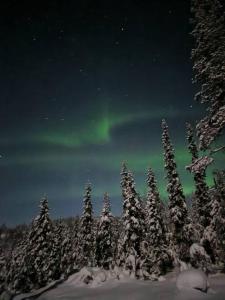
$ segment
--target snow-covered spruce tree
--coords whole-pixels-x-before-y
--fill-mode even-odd
[[[120,260],[119,251],[120,250],[122,243],[121,239],[122,225],[122,221],[120,217],[113,217],[112,224],[112,239],[113,257],[113,268],[117,263],[119,266],[119,258]]]
[[[111,213],[110,201],[109,198],[108,193],[104,193],[103,207],[99,222],[98,222],[96,239],[95,246],[95,256],[96,264],[98,267],[102,267],[109,270],[112,265],[113,261],[113,248],[112,241],[113,243],[112,230],[112,223],[113,221]]]
[[[148,194],[147,192],[146,209],[145,224],[146,228],[145,241],[143,244],[144,250],[142,247],[142,269],[144,277],[149,277],[155,279],[160,275],[164,273],[169,265],[170,260],[167,251],[168,244],[166,238],[166,227],[163,219],[162,206],[155,178],[153,171],[149,167],[147,178]]]
[[[58,249],[59,257],[58,255],[59,260],[59,264],[60,274],[64,276],[65,278],[73,272],[73,268],[74,264],[72,246],[70,229],[61,219],[56,222],[55,237],[56,248]]]
[[[14,250],[12,252],[9,268],[6,279],[7,289],[13,293],[20,292],[27,292],[31,290],[34,286],[34,284],[32,280],[34,276],[34,270],[32,265],[29,261],[29,257],[27,251],[27,240],[24,240],[16,246]]]
[[[78,269],[78,265],[79,249],[80,251],[79,244],[79,235],[80,217],[78,216],[76,216],[71,222],[70,226],[71,236],[72,253],[73,263],[73,269],[76,270]]]
[[[197,134],[199,138],[199,143],[200,149],[206,150],[221,132],[225,125],[225,66],[225,13],[220,0],[192,0],[192,5],[191,9],[193,14],[192,23],[194,27],[192,34],[195,40],[195,47],[192,51],[192,57],[194,64],[193,68],[195,73],[195,78],[194,82],[201,86],[201,90],[196,95],[196,99],[202,103],[205,103],[207,108],[206,116],[197,124]]]
[[[55,242],[54,229],[52,222],[49,216],[49,210],[47,197],[43,197],[40,204],[40,214],[37,216],[32,225],[31,231],[28,238],[27,255],[31,256],[30,263],[32,264],[34,271],[34,276],[33,281],[35,288],[38,288],[46,285],[47,283],[60,277],[60,269],[59,250],[57,247],[57,243]]]
[[[6,256],[3,250],[3,249],[0,248],[0,296],[1,294],[5,289],[6,287],[6,279],[7,269]]]
[[[140,248],[144,233],[144,216],[143,216],[139,197],[135,189],[135,185],[132,173],[128,172],[126,184],[124,187],[124,194],[123,211],[122,220],[123,226],[121,235],[122,239],[120,246],[121,246],[121,251],[119,251],[120,259],[120,264],[124,266],[125,268],[130,270],[132,275],[138,276],[138,272],[140,267]]]
[[[210,218],[211,216],[210,224],[205,228],[201,242],[204,247],[209,255],[210,255],[212,262],[218,264],[222,264],[224,269],[225,253],[225,220],[223,212],[223,209],[220,196],[217,190],[213,189],[211,193],[211,205]]]
[[[225,170],[219,171],[221,170],[217,170],[213,172],[214,174],[214,181],[215,185],[214,188],[218,194],[221,200],[222,208],[223,206],[224,218],[225,216]]]
[[[90,266],[94,265],[94,246],[93,225],[94,225],[93,216],[91,197],[91,185],[87,184],[83,201],[83,212],[80,221],[78,239],[78,243],[79,251],[77,257],[77,262],[79,266],[79,267]]]
[[[40,209],[40,213],[33,222],[30,231],[26,240],[18,246],[13,255],[13,261],[8,278],[10,289],[15,292],[25,292],[42,287],[53,280],[58,279],[60,275],[58,252],[55,242],[53,225],[49,217],[48,199],[45,197],[41,199]]]
[[[168,182],[167,189],[169,200],[168,205],[171,224],[172,237],[174,245],[176,257],[182,260],[188,260],[189,252],[188,247],[190,243],[187,238],[188,233],[186,232],[188,229],[188,216],[187,207],[184,196],[182,187],[177,170],[177,166],[175,161],[174,150],[172,146],[171,141],[169,136],[168,127],[165,120],[162,120],[162,131],[163,129],[162,137],[162,141],[164,149],[164,156],[166,175]]]
[[[209,225],[210,218],[209,214],[210,210],[209,206],[210,202],[210,198],[205,178],[206,177],[205,172],[205,170],[199,169],[199,171],[194,173],[195,191],[193,196],[194,198],[195,208],[194,206],[196,219],[192,221],[194,221],[195,225],[197,223],[201,225],[202,229]],[[196,143],[195,144],[194,132],[192,126],[188,123],[186,124],[187,128],[187,136],[188,148],[190,153],[192,157],[192,163],[194,163],[199,157],[199,155]]]
[[[123,221],[121,217],[116,224],[118,225],[116,229],[118,232],[115,233],[118,234],[118,240],[116,243],[115,260],[117,265],[120,266],[124,265],[125,261],[125,254],[123,250],[123,238],[121,233],[123,232]],[[124,163],[123,161],[120,176],[121,174],[121,179],[120,183],[122,194],[122,218],[124,214],[124,205],[126,198],[126,189],[128,181],[128,174],[129,172],[127,166],[125,162]]]
[[[214,171],[214,183],[215,181],[214,191],[216,194],[219,200],[220,206],[221,204],[221,209],[220,213],[221,213],[222,220],[225,220],[225,170],[220,171],[218,170],[216,171]],[[225,272],[225,224],[222,225],[219,232],[219,238],[221,237],[220,245],[221,247],[220,256],[219,260],[224,262],[223,267],[223,272]]]
[[[121,174],[120,172],[121,177],[121,181],[120,183],[122,191],[122,199],[124,203],[126,195],[126,194],[125,190],[127,185],[128,177],[129,170],[128,172],[128,170],[125,162],[122,163]]]

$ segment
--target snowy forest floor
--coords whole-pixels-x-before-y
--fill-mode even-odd
[[[210,288],[207,294],[196,290],[178,290],[176,286],[176,276],[173,272],[166,276],[166,280],[162,281],[154,281],[156,282],[137,280],[128,278],[124,278],[121,280],[110,279],[101,285],[97,286],[93,285],[79,286],[75,278],[77,276],[69,278],[65,283],[59,285],[55,288],[41,295],[38,299],[43,300],[61,299],[66,300],[78,300],[76,299],[85,300],[123,300],[127,299],[132,300],[148,300],[150,299],[159,300],[157,299],[176,300],[180,299],[185,300],[203,299],[220,300],[225,300],[225,274],[220,274],[209,277]]]

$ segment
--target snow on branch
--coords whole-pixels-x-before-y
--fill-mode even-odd
[[[186,169],[190,171],[192,173],[200,173],[205,171],[206,169],[214,160],[213,158],[206,156],[202,156],[204,157],[201,157],[193,162],[193,163],[188,166],[186,166]]]

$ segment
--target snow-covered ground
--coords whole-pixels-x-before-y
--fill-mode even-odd
[[[203,293],[197,290],[185,289],[179,290],[176,286],[176,274],[170,274],[166,276],[166,280],[154,282],[131,279],[127,277],[118,280],[111,278],[102,284],[92,284],[83,286],[78,283],[78,275],[75,274],[62,284],[59,285],[55,288],[41,295],[38,299],[43,300],[61,299],[64,300],[121,300],[159,300],[179,300],[177,299],[186,300],[202,299],[221,300],[225,300],[225,275],[214,275],[209,278],[210,288],[207,293]]]

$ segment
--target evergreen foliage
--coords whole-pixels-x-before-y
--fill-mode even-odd
[[[192,57],[194,64],[193,68],[195,73],[195,82],[201,86],[201,90],[196,95],[196,99],[202,103],[206,103],[207,107],[206,116],[197,124],[197,134],[199,138],[199,145],[201,149],[207,149],[221,132],[225,125],[225,84],[224,80],[225,76],[225,25],[225,14],[220,0],[192,0],[192,11],[193,17],[191,21],[194,27],[192,32],[195,42],[195,47],[192,51]]]
[[[195,207],[194,206],[195,213],[195,217],[194,222],[199,224],[204,228],[209,225],[210,216],[209,215],[210,208],[209,205],[210,202],[209,197],[208,187],[206,183],[205,176],[206,178],[205,171],[200,169],[199,171],[194,173],[195,191],[193,197],[194,197],[194,201]],[[192,127],[191,124],[187,124],[187,134],[188,148],[192,158],[192,163],[194,163],[199,157],[199,155],[196,143],[195,144],[194,132]]]
[[[113,248],[112,225],[113,219],[111,214],[111,210],[109,197],[107,193],[104,194],[103,207],[102,212],[100,218],[97,231],[95,250],[95,257],[97,266],[102,267],[106,269],[108,269],[112,266],[113,262]]]
[[[77,260],[80,267],[86,266],[90,266],[94,265],[94,239],[93,224],[94,226],[93,215],[91,197],[91,185],[87,184],[83,201],[83,211],[80,222],[79,231],[78,242],[79,250]]]
[[[44,286],[48,283],[60,277],[59,258],[59,252],[54,237],[54,230],[53,225],[49,217],[48,199],[45,197],[41,199],[40,208],[40,213],[33,222],[28,237],[14,250],[12,257],[12,262],[8,278],[10,289],[13,291],[27,292],[34,288],[39,288]]]
[[[143,276],[149,278],[155,277],[156,278],[160,275],[165,272],[169,263],[169,256],[167,252],[167,246],[168,246],[166,238],[166,227],[163,219],[162,204],[159,195],[155,178],[153,171],[149,168],[148,172],[147,181],[148,191],[147,196],[146,207],[146,211],[145,222],[146,226],[145,241],[142,245],[142,259],[142,266]]]
[[[121,234],[122,238],[120,246],[121,248],[119,252],[120,258],[120,262],[127,268],[131,270],[136,277],[138,268],[138,263],[140,258],[141,250],[140,248],[144,233],[144,217],[142,214],[140,199],[135,189],[135,185],[132,173],[128,172],[126,180],[124,184],[124,189],[123,196],[124,194],[123,211],[122,220],[123,226]]]
[[[224,208],[222,204],[219,191],[217,189],[213,189],[211,192],[211,202],[210,209],[211,207],[210,214],[210,221],[209,225],[205,228],[201,242],[204,247],[209,255],[210,255],[212,262],[218,264],[223,264],[224,267],[225,251],[225,227]]]
[[[162,121],[162,131],[163,129],[162,138],[162,142],[164,149],[164,156],[165,168],[167,175],[166,175],[168,182],[167,189],[169,200],[168,205],[169,211],[169,215],[171,223],[172,236],[177,255],[181,258],[181,256],[184,260],[187,253],[187,240],[186,236],[188,227],[186,226],[188,222],[188,213],[184,195],[182,187],[177,170],[177,166],[175,161],[174,150],[172,146],[169,134],[168,127],[165,120]]]

